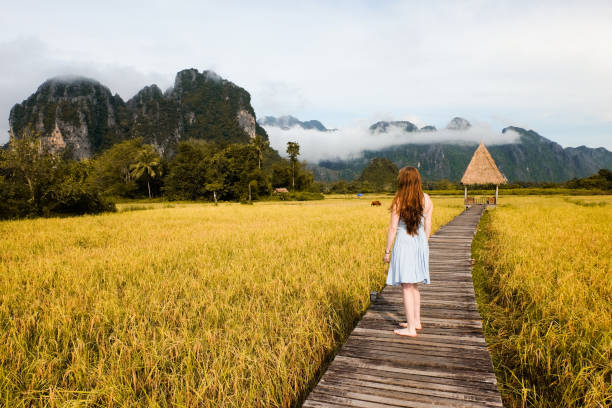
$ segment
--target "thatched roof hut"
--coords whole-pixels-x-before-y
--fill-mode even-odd
[[[489,152],[481,141],[474,154],[460,182],[465,185],[480,184],[507,184],[507,179],[499,170]]]
[[[473,204],[479,204],[496,205],[498,201],[498,184],[507,184],[507,179],[499,170],[489,152],[481,141],[474,154],[460,182],[465,185],[464,201],[466,206]],[[473,198],[468,198],[467,193],[467,185],[472,185],[475,184],[496,184],[495,198],[491,198],[487,199],[483,202],[478,202]]]

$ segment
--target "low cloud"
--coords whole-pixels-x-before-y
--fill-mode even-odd
[[[322,160],[347,159],[361,157],[364,150],[378,150],[393,146],[408,144],[425,144],[434,143],[457,144],[474,144],[482,141],[485,145],[493,145],[517,143],[519,139],[519,134],[511,130],[504,133],[492,129],[489,125],[477,123],[467,130],[456,130],[442,129],[435,131],[406,132],[397,127],[390,126],[386,133],[372,133],[367,124],[357,124],[351,127],[331,132],[322,132],[314,130],[307,130],[297,127],[286,130],[275,127],[265,127],[270,139],[270,143],[273,148],[279,151],[281,155],[286,156],[286,148],[289,141],[297,142],[300,146],[300,157],[310,162],[316,163]]]

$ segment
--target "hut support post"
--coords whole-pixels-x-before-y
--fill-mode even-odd
[[[464,188],[464,204],[468,203],[467,202],[467,184]]]
[[[496,185],[495,200],[495,205],[497,205],[498,199],[498,185]]]

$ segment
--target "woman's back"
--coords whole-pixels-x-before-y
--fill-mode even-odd
[[[401,283],[414,283],[421,282],[426,284],[430,283],[429,276],[429,252],[427,236],[425,229],[425,224],[426,218],[424,213],[417,228],[416,233],[412,234],[408,233],[407,227],[404,221],[400,219],[398,223],[387,279],[387,285],[397,285]]]
[[[407,321],[400,323],[403,329],[394,330],[394,333],[413,337],[417,335],[416,330],[421,329],[420,316],[420,295],[418,290],[417,283],[429,283],[429,254],[428,239],[431,232],[431,219],[433,212],[433,204],[429,196],[423,192],[419,172],[415,167],[404,167],[398,173],[398,188],[391,207],[392,214],[387,236],[387,243],[384,260],[390,263],[387,278],[387,285],[402,285],[402,290]],[[391,244],[393,248],[391,253]]]

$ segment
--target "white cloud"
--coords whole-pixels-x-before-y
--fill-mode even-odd
[[[281,155],[286,156],[286,149],[288,141],[297,142],[300,146],[300,157],[312,163],[317,163],[322,160],[339,158],[343,159],[360,157],[363,150],[377,150],[387,147],[411,143],[416,144],[441,143],[477,143],[482,142],[489,145],[514,143],[518,141],[519,134],[510,130],[505,133],[495,131],[485,123],[477,123],[467,130],[454,130],[442,129],[430,132],[405,132],[397,127],[389,127],[386,133],[372,133],[366,123],[358,123],[351,127],[331,132],[323,132],[296,127],[286,130],[269,126],[265,127],[270,139],[270,145],[281,153]]]

